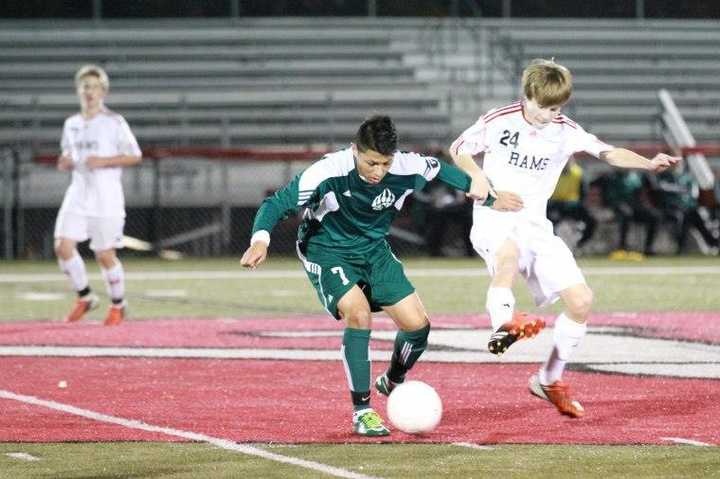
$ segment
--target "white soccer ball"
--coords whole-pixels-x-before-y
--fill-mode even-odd
[[[389,396],[387,403],[387,415],[389,420],[397,429],[410,434],[426,433],[435,429],[441,420],[442,414],[442,402],[434,388],[421,381],[408,381],[396,386]]]

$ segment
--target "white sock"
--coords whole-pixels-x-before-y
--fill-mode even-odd
[[[575,349],[585,335],[587,327],[586,323],[579,323],[570,319],[563,313],[556,319],[554,330],[554,347],[547,361],[540,369],[538,378],[541,384],[548,385],[560,380],[566,364]]]
[[[80,255],[76,251],[73,256],[69,260],[65,260],[58,258],[58,263],[62,272],[68,276],[71,282],[72,286],[76,291],[80,291],[88,287],[88,279],[85,264]]]
[[[106,288],[111,300],[123,300],[125,291],[124,272],[121,262],[118,260],[112,268],[108,269],[102,269],[102,273],[105,280]]]
[[[486,310],[490,316],[493,332],[505,323],[511,321],[514,312],[515,300],[514,296],[510,288],[490,287],[487,292],[486,303]]]

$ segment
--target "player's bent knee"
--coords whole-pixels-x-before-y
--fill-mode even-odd
[[[96,259],[104,269],[110,269],[115,266],[117,262],[117,258],[115,250],[105,250],[96,252]]]
[[[356,329],[371,329],[371,318],[372,318],[370,310],[362,309],[354,309],[342,314],[342,316],[347,326]]]
[[[592,308],[593,300],[593,295],[592,291],[589,287],[586,286],[579,288],[575,291],[567,298],[566,305],[569,314],[576,318],[585,318],[589,315]]]
[[[70,244],[61,240],[57,240],[54,246],[55,256],[63,260],[68,260],[73,257],[75,248],[73,244]]]
[[[430,326],[430,322],[427,314],[423,314],[414,318],[406,323],[404,328],[401,328],[405,331],[410,332],[421,330]]]

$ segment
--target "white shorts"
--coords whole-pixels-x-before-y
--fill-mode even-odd
[[[90,239],[90,249],[94,251],[103,251],[113,249],[120,249],[124,247],[123,240],[123,231],[125,219],[122,217],[94,217],[81,215],[69,212],[64,212],[61,210],[57,217],[54,234],[55,239],[66,238],[78,242],[82,242]]]
[[[587,284],[570,250],[561,238],[555,235],[550,220],[532,220],[517,213],[499,212],[486,207],[476,207],[473,212],[473,225],[470,237],[474,248],[486,263],[490,276],[494,275],[496,251],[509,238],[518,246],[520,254],[519,263],[519,271],[525,278],[536,305],[541,306],[551,304],[558,300],[561,291],[578,284]]]

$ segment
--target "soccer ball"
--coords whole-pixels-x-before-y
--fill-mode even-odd
[[[442,417],[442,402],[436,391],[426,383],[419,381],[408,381],[396,386],[391,393],[387,402],[387,415],[390,421],[397,429],[410,434],[426,433],[435,429]]]

